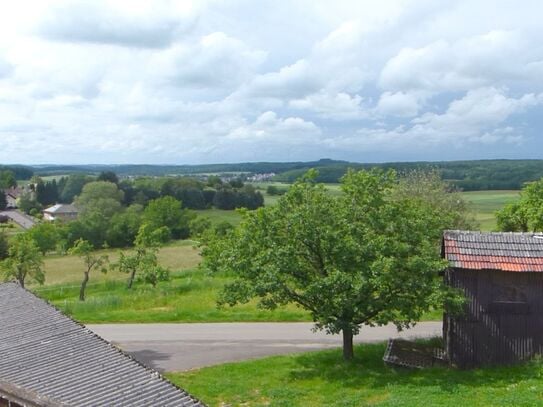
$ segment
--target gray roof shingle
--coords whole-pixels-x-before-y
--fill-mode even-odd
[[[169,382],[157,372],[146,367],[88,329],[67,317],[55,308],[15,283],[2,283],[0,287],[0,393],[16,395],[35,405],[86,406],[203,406],[203,404]]]
[[[518,272],[543,272],[543,233],[512,233],[457,231],[445,231],[443,237],[443,257],[448,260],[451,267],[481,270],[485,269]]]

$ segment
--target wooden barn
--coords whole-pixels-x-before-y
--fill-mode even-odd
[[[467,298],[466,310],[462,316],[454,317],[445,314],[443,329],[445,353],[451,363],[461,368],[470,368],[483,365],[502,364],[509,364],[529,359],[535,355],[543,353],[543,234],[527,233],[491,233],[456,231],[445,231],[442,243],[442,256],[450,263],[444,275],[446,283],[463,291]]]

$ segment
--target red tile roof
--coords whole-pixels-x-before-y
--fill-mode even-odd
[[[450,267],[480,270],[497,270],[515,272],[543,272],[543,233],[492,233],[461,231],[445,231],[443,237],[442,256],[449,261]]]

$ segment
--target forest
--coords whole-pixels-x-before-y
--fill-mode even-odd
[[[318,182],[337,183],[346,172],[348,168],[359,169],[379,168],[384,169],[394,169],[400,173],[418,169],[437,169],[443,179],[459,189],[466,191],[489,190],[520,190],[526,182],[534,181],[543,177],[543,160],[470,160],[464,161],[365,163],[351,162],[327,159],[322,159],[317,161],[303,162],[267,162],[220,164],[192,165],[90,165],[64,166],[60,165],[38,166],[0,166],[0,170],[11,169],[19,180],[29,180],[34,174],[42,176],[72,174],[95,175],[105,171],[113,171],[121,177],[138,176],[204,175],[215,174],[225,174],[245,176],[253,174],[275,174],[272,180],[292,183],[312,167],[319,171]]]

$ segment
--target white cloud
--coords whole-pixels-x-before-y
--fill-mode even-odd
[[[175,7],[175,3],[164,1],[149,2],[145,1],[132,0],[130,1],[65,1],[53,3],[43,14],[39,20],[35,29],[36,33],[48,39],[57,41],[105,44],[147,48],[164,47],[170,45],[175,38],[189,30],[195,23],[194,9]]]
[[[235,128],[229,132],[227,138],[236,141],[248,141],[252,143],[265,141],[267,142],[291,144],[308,143],[314,142],[314,137],[321,133],[320,129],[312,122],[303,119],[299,117],[290,117],[283,119],[278,117],[276,113],[272,111],[267,111],[258,116],[254,122]]]
[[[401,92],[387,92],[382,93],[376,107],[377,113],[383,115],[389,115],[403,117],[411,117],[417,115],[421,107],[421,103],[425,96],[419,92],[419,94]]]
[[[394,158],[447,159],[453,150],[470,152],[471,156],[520,156],[527,151],[536,154],[543,146],[540,129],[543,62],[543,30],[539,20],[543,7],[541,2],[526,0],[522,8],[503,1],[477,1],[384,0],[379,2],[339,2],[299,0],[284,8],[272,0],[198,1],[139,0],[85,1],[23,0],[3,6],[0,22],[0,162],[199,162],[256,160],[299,160],[325,157],[378,161]]]
[[[169,84],[175,86],[203,88],[219,88],[236,86],[244,82],[264,60],[266,56],[265,52],[251,49],[240,40],[230,37],[221,32],[216,32],[201,37],[197,42],[190,44],[180,43],[163,52],[156,55],[151,61],[149,69],[159,78],[166,78],[170,80]]]
[[[492,84],[500,85],[513,81],[527,80],[541,82],[541,75],[543,67],[543,51],[539,47],[534,48],[532,40],[519,31],[492,30],[476,36],[449,41],[440,39],[418,48],[405,47],[387,62],[382,71],[379,80],[380,87],[391,90],[425,90],[434,92],[451,91],[463,91]]]
[[[337,93],[328,93],[321,91],[321,92],[310,95],[302,99],[294,99],[289,102],[289,106],[293,109],[315,113],[321,117],[334,120],[347,120],[358,119],[367,117],[367,110],[363,105],[363,98],[359,95],[352,95],[343,92]]]

